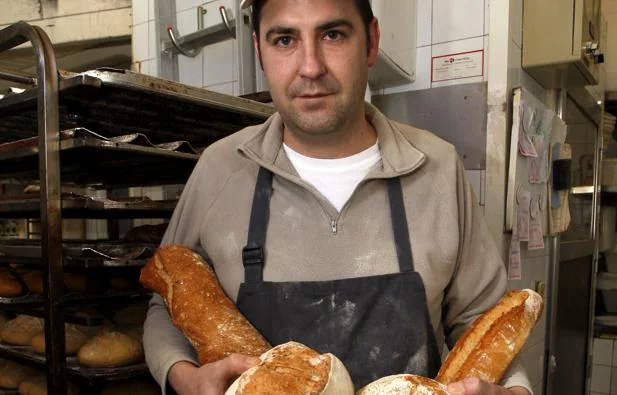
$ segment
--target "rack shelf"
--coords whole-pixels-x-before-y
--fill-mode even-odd
[[[63,196],[61,205],[63,218],[117,219],[124,218],[170,218],[178,200],[168,200],[156,201],[145,198],[138,199],[116,200],[83,196]],[[40,200],[38,195],[33,196],[11,196],[4,198],[0,198],[0,218],[40,218]]]
[[[105,131],[106,136],[115,136],[130,133],[144,133],[155,144],[181,140],[189,141],[195,146],[203,147],[244,127],[260,123],[275,112],[273,107],[250,100],[218,93],[124,70],[100,69],[77,74],[66,74],[65,78],[59,80],[60,130],[84,127],[94,131]],[[32,88],[21,93],[0,98],[0,144],[37,135],[37,112],[36,108],[37,88]]]
[[[77,357],[70,356],[66,358],[67,372],[69,374],[83,379],[92,380],[120,380],[137,376],[138,375],[148,375],[148,369],[146,363],[141,363],[113,368],[92,368],[81,365],[77,362]],[[45,357],[31,351],[29,347],[25,346],[11,346],[4,344],[0,344],[0,358],[5,358],[36,368],[45,367],[46,361]]]

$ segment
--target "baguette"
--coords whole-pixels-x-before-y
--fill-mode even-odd
[[[201,364],[214,362],[236,353],[254,356],[258,356],[270,349],[270,345],[240,312],[223,291],[211,267],[197,254],[188,248],[176,245],[169,245],[158,249],[142,270],[140,280],[143,286],[160,294],[163,298],[175,326],[180,329],[196,349]]]
[[[444,385],[434,380],[420,376],[408,374],[401,374],[397,375],[387,376],[372,382],[359,390],[356,395],[411,395],[415,394],[422,395],[449,395],[449,393]]]
[[[315,395],[354,395],[354,387],[348,372],[341,361],[332,354],[321,354],[299,343],[289,342],[275,347],[261,355],[259,364],[244,372],[231,386],[224,395],[283,395],[292,394]]]
[[[541,314],[543,309],[542,297],[531,289],[511,291],[504,295],[496,305],[487,311],[468,328],[449,353],[438,374],[436,380],[446,385],[469,377],[478,378],[490,383],[498,383],[515,356],[519,353]]]

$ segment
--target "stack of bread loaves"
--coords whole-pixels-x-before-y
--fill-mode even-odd
[[[239,376],[225,395],[248,395],[301,393],[309,395],[354,395],[354,388],[349,375],[342,362],[331,354],[321,354],[299,343],[289,342],[271,349],[267,342],[237,309],[221,288],[212,269],[199,255],[184,247],[171,245],[159,248],[141,272],[140,282],[163,297],[173,322],[187,337],[195,347],[202,364],[216,361],[234,353],[260,356],[260,363]],[[530,290],[510,291],[491,309],[470,326],[450,353],[436,380],[406,374],[384,377],[362,388],[357,395],[373,395],[448,394],[445,385],[466,377],[475,377],[497,384],[515,356],[519,352],[541,314],[543,304],[541,296]]]

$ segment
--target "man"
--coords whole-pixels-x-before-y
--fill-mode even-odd
[[[427,132],[390,121],[363,100],[369,69],[378,59],[379,28],[366,0],[243,0],[243,6],[253,5],[254,44],[278,112],[263,125],[247,128],[207,148],[187,184],[163,242],[184,244],[209,257],[224,289],[254,326],[274,345],[293,339],[323,352],[332,352],[344,361],[358,387],[385,375],[407,372],[433,377],[440,366],[440,348],[444,341],[451,347],[469,323],[498,300],[506,288],[505,272],[453,147]],[[145,326],[144,344],[148,363],[155,379],[182,394],[222,394],[233,379],[255,363],[255,359],[238,355],[199,367],[190,344],[171,323],[161,298],[154,296]],[[451,391],[458,394],[529,394],[529,382],[517,365],[508,374],[503,387],[472,380],[452,384]]]

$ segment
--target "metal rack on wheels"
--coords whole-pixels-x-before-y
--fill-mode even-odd
[[[95,199],[62,193],[61,182],[107,189],[184,183],[198,160],[202,148],[244,127],[262,122],[275,111],[265,104],[122,70],[100,69],[77,74],[57,71],[54,52],[49,38],[41,28],[18,22],[0,31],[0,53],[31,41],[37,60],[37,76],[26,76],[12,71],[0,70],[0,79],[30,85],[24,92],[0,97],[0,179],[39,180],[40,186],[39,196],[28,195],[0,198],[0,218],[40,218],[40,240],[0,240],[0,264],[9,259],[13,265],[37,266],[44,271],[44,292],[42,296],[25,295],[10,299],[0,298],[0,310],[19,312],[45,318],[45,357],[37,356],[27,351],[0,345],[0,356],[32,366],[46,366],[48,393],[62,394],[67,392],[67,377],[79,377],[90,380],[130,377],[147,371],[144,364],[112,370],[89,369],[77,364],[75,358],[65,356],[65,322],[99,326],[100,320],[75,314],[70,308],[78,303],[146,297],[143,292],[80,296],[64,290],[64,270],[118,270],[139,268],[153,251],[152,246],[130,245],[123,249],[113,243],[62,240],[62,218],[118,219],[123,218],[169,218],[175,205],[173,201]]]

